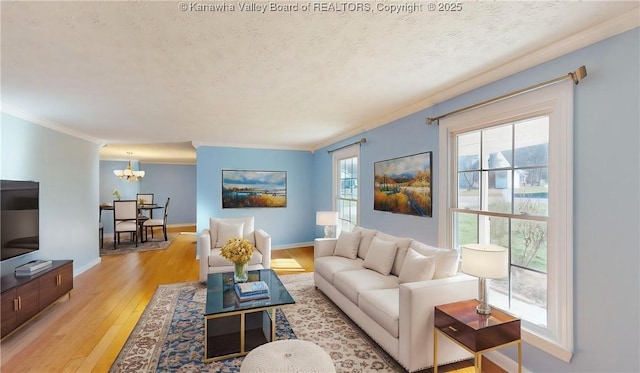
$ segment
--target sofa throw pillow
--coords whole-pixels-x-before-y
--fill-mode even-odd
[[[435,256],[424,256],[409,248],[405,257],[399,276],[399,282],[402,283],[422,281],[427,281],[432,279],[435,272]]]
[[[384,275],[389,275],[394,262],[397,250],[397,244],[394,242],[381,240],[374,236],[364,261],[364,267],[378,272]]]
[[[379,232],[375,235],[382,240],[387,241],[395,242],[398,248],[396,254],[395,260],[391,270],[391,274],[399,276],[404,259],[407,251],[413,239],[404,237],[399,237],[384,233],[385,232]]]
[[[354,229],[354,231],[359,231],[361,234],[361,238],[358,250],[358,257],[365,259],[372,240],[378,231],[357,226]]]
[[[459,262],[459,255],[458,251],[449,249],[433,247],[417,241],[412,242],[410,247],[419,253],[425,256],[435,256],[435,271],[433,279],[437,279],[455,276],[458,270]]]
[[[347,232],[345,231],[340,233],[340,236],[338,237],[334,251],[334,255],[339,256],[345,257],[351,259],[355,259],[357,255],[359,243],[360,243],[360,232]]]
[[[217,226],[217,242],[215,247],[221,247],[230,239],[235,237],[238,238],[243,238],[243,231],[244,223],[224,223],[220,222]]]

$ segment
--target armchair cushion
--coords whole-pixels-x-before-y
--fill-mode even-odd
[[[209,267],[221,267],[233,265],[230,261],[220,255],[221,248],[213,248],[208,258]],[[262,263],[263,259],[262,253],[258,250],[254,250],[253,254],[251,258],[248,263],[249,267],[250,266]]]
[[[251,244],[255,246],[256,244],[254,232],[254,219],[253,215],[248,217],[236,218],[210,218],[210,229],[211,241],[214,247],[221,247],[226,241],[222,242],[220,246],[216,245],[221,242],[218,239],[218,226],[220,223],[227,224],[236,224],[243,223],[242,234],[242,238],[247,239]]]
[[[216,248],[221,248],[229,239],[234,238],[243,238],[243,232],[244,222],[236,223],[227,223],[219,222],[217,225],[217,243],[213,246]]]

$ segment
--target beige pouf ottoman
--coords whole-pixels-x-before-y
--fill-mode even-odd
[[[267,343],[256,348],[249,352],[245,357],[240,368],[240,372],[262,372],[266,373],[279,372],[313,372],[324,373],[335,372],[335,368],[332,360],[328,353],[320,347],[312,342],[295,339],[289,340],[281,340]]]

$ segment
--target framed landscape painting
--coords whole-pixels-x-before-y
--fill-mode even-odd
[[[249,208],[272,207],[286,207],[287,199],[287,184],[286,171],[258,171],[236,170],[222,170],[222,208]]]
[[[431,177],[432,151],[418,154],[382,161],[374,162],[374,210],[385,211],[396,213],[432,217],[432,181]]]

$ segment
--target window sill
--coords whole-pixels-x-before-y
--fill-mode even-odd
[[[526,330],[523,327],[522,332],[522,340],[527,343],[557,358],[567,363],[571,362],[573,351],[557,343],[544,338],[531,332]]]

